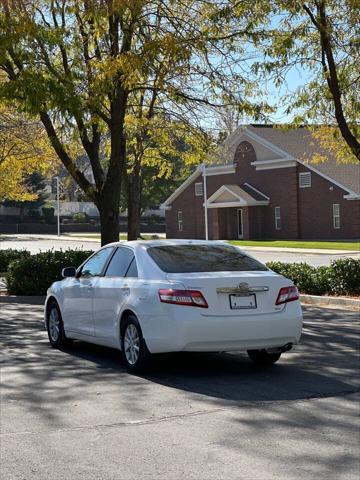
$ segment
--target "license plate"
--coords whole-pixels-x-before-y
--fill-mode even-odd
[[[230,304],[230,308],[233,309],[256,309],[257,307],[256,298],[256,294],[244,295],[230,294],[229,296]]]

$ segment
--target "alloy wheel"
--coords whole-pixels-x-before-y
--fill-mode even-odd
[[[139,357],[140,347],[140,339],[138,331],[135,325],[131,323],[127,327],[125,331],[124,338],[124,351],[127,362],[131,365],[134,365],[137,361]]]
[[[48,322],[49,332],[50,337],[53,342],[57,342],[59,338],[60,334],[60,319],[58,311],[54,306],[50,311],[49,316]]]

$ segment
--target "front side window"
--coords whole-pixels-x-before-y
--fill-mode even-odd
[[[116,251],[111,260],[105,274],[106,277],[125,277],[134,259],[134,254],[132,250],[128,248],[124,247],[119,247]]]
[[[114,248],[110,247],[109,248],[105,248],[101,250],[92,256],[83,266],[81,270],[81,276],[92,277],[101,275],[106,263],[110,256]]]
[[[333,228],[336,229],[340,229],[340,204],[333,204]]]
[[[196,245],[177,245],[150,247],[147,251],[150,256],[162,271],[169,273],[211,272],[230,271],[268,271],[267,267],[253,258],[249,257],[237,248],[231,245],[215,245],[200,244]]]
[[[280,230],[281,228],[281,208],[278,206],[276,206],[274,211],[275,213],[275,228],[276,230]]]

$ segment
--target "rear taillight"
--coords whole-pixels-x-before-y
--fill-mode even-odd
[[[288,287],[284,287],[280,289],[277,299],[275,303],[277,305],[283,304],[289,302],[294,301],[299,299],[299,294],[298,290],[296,286],[290,286]]]
[[[192,306],[204,308],[208,308],[208,305],[204,297],[200,291],[188,290],[159,289],[159,297],[161,302],[166,303],[172,304]]]

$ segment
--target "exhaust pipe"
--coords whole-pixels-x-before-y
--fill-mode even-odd
[[[289,351],[293,348],[293,343],[288,343],[278,349],[283,353]]]
[[[269,353],[283,353],[289,351],[293,348],[293,343],[288,343],[284,345],[276,348],[267,349],[265,350]]]

